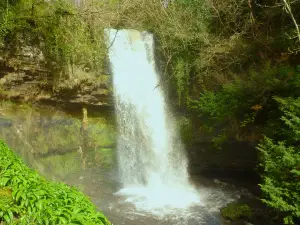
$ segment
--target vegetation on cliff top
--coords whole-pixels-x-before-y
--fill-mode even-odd
[[[0,222],[6,224],[52,224],[63,224],[108,225],[111,223],[99,212],[97,212],[95,207],[86,196],[85,196],[75,188],[59,183],[50,182],[46,180],[24,164],[21,159],[17,156],[1,141],[0,144]]]

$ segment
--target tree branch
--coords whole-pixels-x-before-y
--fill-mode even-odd
[[[287,12],[291,17],[294,23],[296,30],[299,42],[300,44],[300,32],[299,27],[295,18],[292,12],[290,4],[288,1],[289,0],[281,0],[283,1]]]

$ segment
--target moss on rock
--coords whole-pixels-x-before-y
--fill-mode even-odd
[[[221,209],[221,215],[226,219],[234,220],[245,219],[251,219],[252,215],[252,209],[246,204],[236,202],[232,202],[232,203],[227,204],[227,206]]]

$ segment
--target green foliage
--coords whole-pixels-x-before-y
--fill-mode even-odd
[[[169,41],[170,45],[162,45],[163,49],[171,59],[169,63],[167,56],[168,70],[174,81],[173,85],[176,89],[179,100],[179,104],[186,105],[187,102],[181,101],[183,96],[185,98],[189,97],[193,99],[205,90],[210,91],[214,91],[224,85],[232,82],[232,74],[235,74],[237,78],[241,80],[248,79],[248,76],[242,76],[246,73],[250,74],[252,69],[261,73],[266,61],[271,62],[271,65],[285,65],[289,64],[293,66],[300,60],[297,54],[299,51],[299,42],[295,33],[295,26],[289,14],[283,14],[281,9],[285,7],[282,0],[277,3],[268,0],[254,1],[240,0],[242,1],[228,0],[224,1],[220,0],[209,1],[177,0],[174,7],[182,7],[201,22],[195,23],[194,19],[188,20],[186,31],[189,29],[193,32],[188,32],[189,37],[185,36],[176,42]],[[300,16],[294,12],[300,9],[300,5],[299,1],[294,1],[291,6],[295,19],[299,24]],[[249,124],[255,119],[253,115],[247,115],[244,122]],[[166,37],[165,33],[160,34],[159,32],[155,31],[160,39],[160,36]],[[178,18],[185,14],[180,12]],[[194,26],[195,30],[188,26]]]
[[[90,200],[75,188],[61,183],[54,183],[46,180],[34,171],[30,169],[2,142],[0,142],[0,191],[0,201],[3,197],[3,190],[7,190],[5,195],[10,195],[11,192],[13,203],[10,199],[4,206],[10,205],[6,208],[1,205],[0,220],[6,222],[6,224],[72,224],[98,224],[106,225],[110,224],[106,218],[99,212],[96,212],[95,206],[90,201]]]
[[[107,45],[103,30],[108,27],[125,28],[133,28],[143,30],[148,30],[156,34],[159,45],[160,53],[164,60],[169,61],[166,66],[165,71],[169,70],[170,74],[179,87],[178,96],[185,102],[191,65],[195,63],[192,57],[198,54],[201,46],[206,42],[210,9],[206,0],[197,1],[193,0],[185,1],[173,1],[167,8],[163,8],[160,0],[150,1],[141,0],[127,1],[110,1],[106,2],[86,0],[78,7],[66,0],[53,1],[35,0],[24,0],[12,1],[8,0],[0,2],[0,15],[2,23],[0,23],[0,38],[8,45],[17,47],[28,44],[41,48],[54,74],[67,75],[74,73],[75,64],[81,69],[91,71],[95,70],[99,73],[103,73],[103,69],[106,65],[106,58]]]
[[[190,146],[193,144],[193,137],[194,139],[193,132],[193,128],[191,120],[185,117],[178,117],[180,118],[176,118],[176,119],[178,123],[180,134],[181,139],[185,145],[189,147]]]
[[[226,141],[228,140],[228,136],[224,133],[223,133],[219,134],[219,135],[212,138],[212,140],[213,144],[216,149],[221,149],[221,145]]]
[[[70,73],[68,66],[75,64],[83,68],[95,70],[100,70],[104,64],[104,57],[106,51],[103,34],[103,30],[93,25],[89,18],[88,18],[72,5],[63,0],[55,1],[33,0],[25,0],[11,1],[7,0],[0,3],[0,16],[3,22],[0,25],[0,37],[6,44],[11,45],[12,43],[27,44],[36,46],[42,49],[43,53],[53,70],[58,72],[60,71],[64,74]],[[91,32],[91,27],[93,27],[93,32]]]
[[[249,71],[249,74],[237,76],[233,76],[232,81],[224,84],[221,88],[214,91],[204,91],[197,100],[191,100],[190,105],[193,112],[206,120],[205,123],[206,127],[211,131],[215,130],[221,125],[225,127],[225,133],[230,134],[239,130],[246,129],[252,126],[266,125],[268,120],[276,119],[280,109],[274,107],[274,102],[273,97],[275,94],[281,96],[295,96],[299,95],[300,79],[300,74],[294,67],[284,66],[271,66],[268,62],[262,69]]]
[[[294,224],[292,219],[300,218],[300,149],[299,145],[300,137],[300,98],[274,98],[278,103],[282,113],[281,122],[282,135],[280,139],[275,141],[267,137],[259,144],[258,149],[261,154],[261,162],[263,182],[260,186],[265,195],[263,201],[273,208],[285,213],[286,216],[284,220],[285,224]]]
[[[175,65],[175,69],[174,73],[176,84],[176,88],[178,97],[178,101],[179,105],[183,102],[184,103],[186,102],[188,95],[188,85],[189,69],[187,66],[189,65],[182,59],[178,59],[177,63]]]

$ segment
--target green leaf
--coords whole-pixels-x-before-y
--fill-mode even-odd
[[[63,223],[61,224],[66,224],[67,222],[67,220],[63,217],[59,217],[59,221]]]
[[[4,217],[4,221],[8,223],[10,223],[11,220],[9,215],[7,214],[5,214]]]

